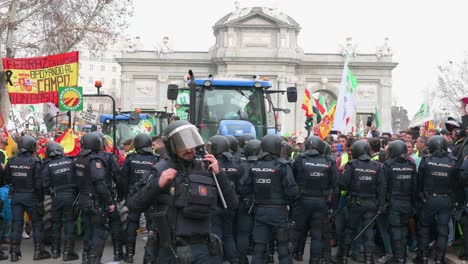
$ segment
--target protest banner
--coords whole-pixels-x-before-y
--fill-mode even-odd
[[[58,88],[63,87],[78,86],[78,51],[68,53],[59,54],[42,57],[24,58],[4,58],[2,59],[10,101],[13,104],[34,104],[50,102],[56,104],[58,103]]]

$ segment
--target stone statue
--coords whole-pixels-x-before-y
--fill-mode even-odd
[[[162,45],[157,45],[160,46],[156,48],[156,52],[158,55],[161,54],[167,54],[175,52],[170,48],[168,44],[169,40],[169,38],[168,36],[164,36],[162,41]]]
[[[346,46],[344,46],[340,44],[339,47],[339,52],[345,57],[353,57],[357,55],[357,44],[353,45],[351,37],[347,37],[346,40]]]
[[[387,36],[384,40],[384,41],[383,45],[377,47],[376,54],[377,57],[379,58],[387,56],[391,56],[393,55],[393,51],[390,45],[389,44],[389,39]]]

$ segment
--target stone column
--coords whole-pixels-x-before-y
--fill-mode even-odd
[[[171,107],[170,106],[170,104],[167,99],[167,94],[168,78],[169,80],[168,75],[159,75],[156,81],[156,101],[157,103],[156,110],[163,110],[165,106]]]
[[[388,132],[390,131],[390,127],[392,123],[392,117],[391,113],[392,103],[392,84],[390,79],[381,79],[380,81],[379,98],[380,105],[378,106],[380,107],[381,131],[379,132]]]
[[[134,97],[134,91],[135,89],[133,76],[129,73],[124,73],[122,69],[121,83],[122,81],[121,90],[121,104],[120,106],[124,111],[134,109],[132,102],[132,98]]]

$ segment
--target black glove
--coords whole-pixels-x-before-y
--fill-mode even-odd
[[[190,264],[194,261],[192,251],[190,246],[188,245],[184,245],[186,246],[178,246],[176,249],[176,253],[178,261],[177,263],[180,264]]]
[[[380,206],[378,210],[378,213],[381,214],[385,214],[386,212],[386,207],[384,206]]]

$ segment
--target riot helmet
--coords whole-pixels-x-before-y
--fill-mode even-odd
[[[64,155],[64,148],[59,143],[53,142],[49,142],[46,146],[46,153],[47,157],[60,157]]]
[[[319,154],[323,154],[324,152],[325,145],[324,141],[320,138],[316,136],[311,136],[306,140],[305,145],[305,149],[308,150],[314,150],[318,151]]]
[[[152,152],[152,140],[151,136],[145,133],[141,133],[136,136],[135,137],[133,141],[133,145],[136,151],[139,151],[140,149],[146,152]]]
[[[164,134],[164,142],[168,153],[174,155],[181,151],[198,147],[204,145],[203,140],[198,131],[196,127],[187,121],[183,120],[178,120],[168,125]]]
[[[245,144],[244,149],[245,154],[246,158],[254,156],[258,156],[259,152],[260,154],[261,146],[261,141],[260,141],[256,139],[251,139]]]
[[[368,143],[362,140],[359,140],[352,144],[351,150],[352,152],[352,158],[355,159],[366,160],[370,160],[370,147]]]
[[[226,135],[228,136],[224,136],[228,139],[229,143],[229,147],[232,153],[233,151],[233,153],[237,152],[238,148],[238,141],[235,136],[230,135]]]
[[[25,135],[21,137],[18,144],[18,148],[20,153],[27,152],[33,153],[36,151],[37,143],[33,136]]]
[[[207,151],[211,154],[215,156],[215,157],[225,152],[229,152],[229,142],[227,138],[221,135],[215,135],[208,140],[207,145]]]
[[[281,152],[283,139],[280,136],[271,134],[263,137],[261,141],[261,150],[275,156],[280,156]]]
[[[408,149],[407,148],[406,143],[400,140],[395,140],[390,143],[388,147],[388,151],[391,158],[402,157],[404,157],[403,158],[407,156]]]
[[[81,145],[83,150],[87,150],[99,152],[97,151],[101,150],[101,139],[97,133],[95,133],[91,132],[93,133],[88,133],[84,135],[81,139]]]
[[[240,148],[244,148],[245,144],[250,140],[255,139],[255,137],[253,135],[249,134],[245,134],[239,138],[239,146]]]
[[[442,137],[444,136],[437,135],[432,137],[431,138],[428,143],[429,152],[431,153],[440,152],[447,152],[447,141]]]
[[[105,150],[108,146],[108,142],[106,137],[105,134],[100,131],[93,131],[95,132],[91,132],[97,134],[99,136],[101,143],[101,150]]]

